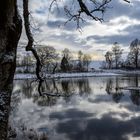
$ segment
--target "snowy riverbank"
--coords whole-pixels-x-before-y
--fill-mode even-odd
[[[46,74],[46,78],[70,78],[85,77],[95,77],[110,76],[115,76],[120,75],[120,74],[108,72],[87,72],[85,73],[62,73],[50,74]],[[36,75],[34,74],[15,74],[14,79],[32,79],[36,78]]]
[[[137,74],[140,75],[140,71],[136,70],[138,71],[133,71],[117,70],[104,70],[100,71],[91,72],[79,73],[62,73],[50,74],[46,74],[46,78],[70,78],[85,77],[101,77],[112,76],[127,75],[133,75]],[[36,75],[34,74],[16,74],[14,78],[15,79],[35,79],[36,77]]]

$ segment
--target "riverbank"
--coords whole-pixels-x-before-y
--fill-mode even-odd
[[[111,76],[115,76],[120,75],[120,74],[112,72],[98,71],[94,72],[90,72],[78,73],[62,73],[50,74],[46,74],[46,78],[70,78],[85,77],[96,77]],[[34,74],[26,74],[22,73],[24,74],[15,74],[14,79],[35,79],[36,77],[36,75]]]
[[[105,77],[112,76],[127,75],[140,75],[140,71],[138,70],[133,71],[121,70],[97,70],[99,71],[90,72],[74,73],[62,73],[50,74],[46,74],[46,78],[50,79],[53,78],[71,78],[86,77]],[[14,80],[15,79],[35,79],[36,77],[36,75],[34,74],[26,74],[22,73],[24,74],[15,74]]]

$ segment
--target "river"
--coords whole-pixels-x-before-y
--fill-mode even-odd
[[[54,80],[46,80],[43,84],[41,88],[42,92],[62,96],[40,96],[38,93],[38,82],[32,79],[28,80],[14,80],[14,88],[12,96],[11,111],[9,124],[13,130],[16,134],[14,140],[42,139],[47,140],[132,140],[136,140],[140,139],[140,90],[138,89],[140,82],[140,77],[136,76],[114,76],[110,77],[101,77],[79,78],[66,78]],[[128,87],[133,87],[133,90],[124,89]]]

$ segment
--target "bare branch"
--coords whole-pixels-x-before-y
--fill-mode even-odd
[[[130,3],[130,1],[128,0],[123,0],[126,2]]]
[[[85,1],[83,0],[77,0],[78,4],[79,4],[79,8],[76,13],[72,13],[72,11],[70,8],[69,10],[67,6],[64,7],[64,11],[65,10],[67,16],[68,16],[69,19],[67,20],[65,24],[66,24],[70,21],[72,21],[72,20],[77,22],[77,28],[78,28],[81,26],[79,25],[81,21],[84,21],[84,17],[83,19],[82,14],[85,14],[93,19],[93,20],[102,22],[103,21],[103,17],[105,12],[108,7],[109,9],[108,4],[113,0],[102,0],[102,2],[96,1],[98,0],[89,0],[94,6],[93,5],[93,9],[91,9],[87,6]],[[131,2],[128,0],[122,0],[129,3]],[[101,16],[98,15],[100,14]]]
[[[38,55],[35,49],[34,47],[33,49],[33,45],[34,41],[33,36],[30,29],[29,13],[28,4],[29,3],[28,0],[23,0],[23,11],[24,23],[26,34],[28,39],[28,43],[26,47],[26,51],[31,51],[34,56],[36,60],[36,74],[38,79],[41,80],[42,80],[42,77],[40,76],[42,65]]]

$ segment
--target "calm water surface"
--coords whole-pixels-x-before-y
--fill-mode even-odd
[[[38,91],[37,93],[38,84],[36,81],[30,80],[16,80],[15,82],[13,94],[12,99],[12,109],[10,119],[11,126],[15,128],[17,135],[16,139],[24,140],[28,139],[27,134],[23,133],[24,130],[28,130],[33,131],[37,134],[43,134],[47,136],[46,140],[48,139],[51,140],[140,140],[140,92],[137,88],[132,90],[125,89],[123,88],[130,87],[139,87],[140,82],[140,78],[136,76],[133,77],[101,77],[64,79],[54,80],[56,81],[50,80],[44,82],[42,87],[42,91],[49,93],[57,94],[61,93],[64,97],[55,97],[39,96]]]

